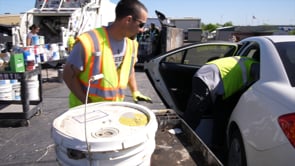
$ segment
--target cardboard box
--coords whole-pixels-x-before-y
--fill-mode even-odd
[[[25,72],[25,70],[24,57],[22,53],[17,53],[19,54],[12,54],[10,57],[10,70],[13,72]]]

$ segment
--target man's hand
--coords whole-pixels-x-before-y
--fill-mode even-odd
[[[153,103],[152,102],[151,98],[148,97],[143,95],[138,91],[136,91],[132,93],[132,96],[135,103],[138,103],[138,101],[145,101],[149,103]]]

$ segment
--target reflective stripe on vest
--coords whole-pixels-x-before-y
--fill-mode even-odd
[[[84,64],[84,71],[80,75],[80,81],[82,85],[83,90],[86,92],[89,80],[91,76],[102,73],[104,74],[104,79],[98,80],[91,82],[89,92],[89,96],[92,101],[121,101],[124,99],[124,95],[123,91],[127,86],[130,75],[134,62],[135,57],[137,54],[136,52],[137,50],[135,41],[128,39],[125,40],[125,54],[121,66],[117,71],[115,64],[113,54],[111,49],[109,40],[108,35],[105,28],[100,28],[84,33],[77,38],[81,43],[83,47],[85,53]]]
[[[246,85],[248,79],[247,78],[247,69],[245,63],[246,59],[245,58],[241,58],[236,56],[234,56],[234,58],[238,63],[241,68],[242,72],[243,84]]]

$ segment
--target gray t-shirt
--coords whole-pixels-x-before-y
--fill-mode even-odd
[[[79,42],[77,42],[74,46],[68,58],[67,59],[67,63],[73,64],[76,67],[82,71],[84,70],[84,61],[85,53],[82,44]],[[120,66],[123,60],[126,48],[126,39],[124,38],[123,40],[119,41],[116,40],[110,37],[109,36],[111,48],[113,53],[115,63],[117,68]],[[98,49],[97,51],[99,51]]]
[[[33,38],[32,40],[33,36],[39,37],[38,36],[38,34],[34,34],[30,32],[27,34],[27,39],[30,39],[31,41],[31,43],[27,43],[27,45],[37,44],[38,43],[34,43]]]
[[[223,95],[224,93],[224,88],[220,73],[219,69],[218,68],[215,64],[207,64],[203,66],[202,66],[197,72],[194,76],[194,77],[198,77],[204,81],[208,87],[211,93],[213,101],[215,101],[216,97],[216,95]]]

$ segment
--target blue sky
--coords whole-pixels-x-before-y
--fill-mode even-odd
[[[191,17],[200,18],[202,22],[206,24],[211,23],[218,23],[222,24],[231,20],[234,25],[258,25],[262,24],[283,25],[295,25],[295,0],[140,0],[145,4],[149,11],[149,17],[156,17],[154,11],[158,10],[165,14],[167,18],[168,17],[176,18]],[[14,14],[27,11],[35,6],[35,0],[0,0],[0,14],[6,13],[10,13]],[[111,2],[117,3],[120,0],[111,0]],[[256,19],[252,19],[254,15]]]

